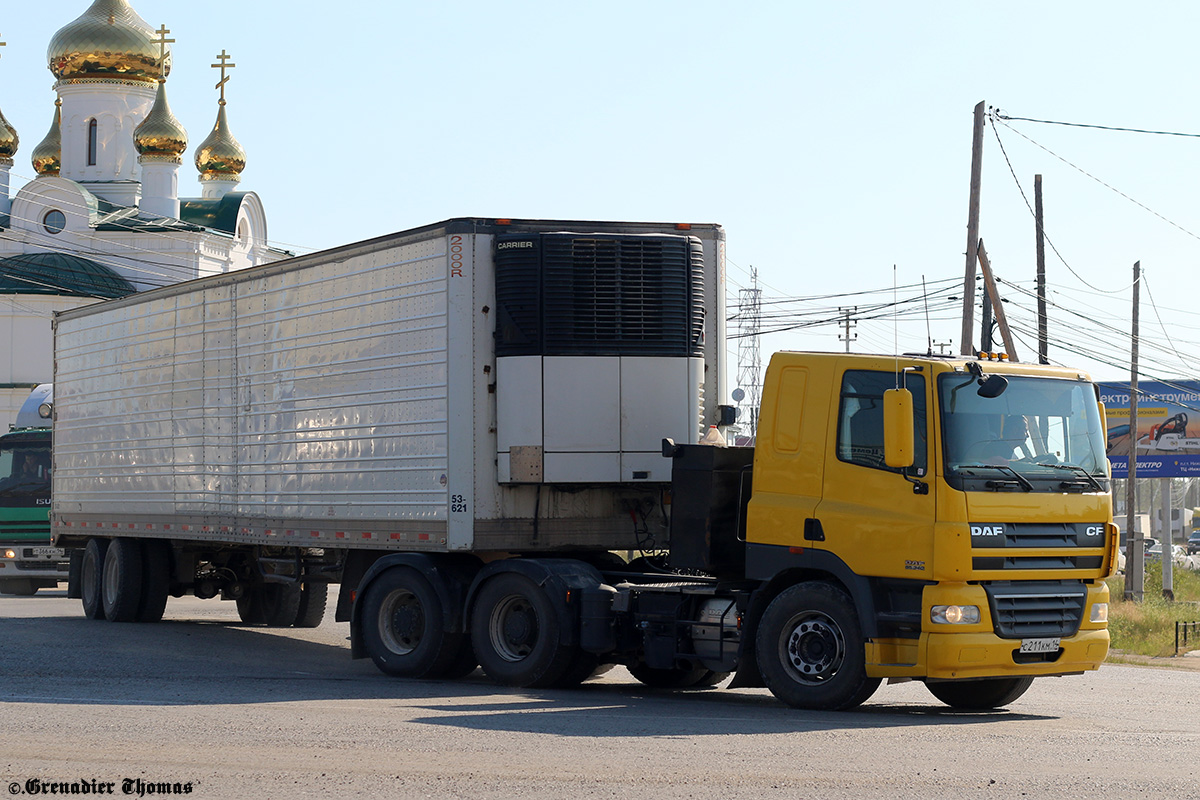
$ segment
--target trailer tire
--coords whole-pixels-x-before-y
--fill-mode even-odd
[[[473,656],[469,657],[464,653],[464,648],[470,649],[463,634],[446,631],[444,612],[438,595],[430,582],[416,570],[409,567],[393,567],[379,574],[368,586],[362,599],[362,636],[366,651],[378,668],[386,674],[411,678],[432,678],[461,677],[474,669]],[[468,659],[473,661],[466,670]]]
[[[839,588],[825,582],[804,582],[786,589],[771,601],[759,622],[756,646],[757,659],[764,682],[777,698],[794,707],[815,710],[839,710],[859,706],[879,687],[880,679],[867,677],[864,640],[852,600]]]
[[[141,545],[138,540],[126,537],[117,537],[110,542],[104,557],[101,587],[104,615],[111,622],[130,622],[136,619],[142,595],[143,562]]]
[[[29,579],[11,579],[0,581],[0,594],[16,596],[34,596],[39,587],[35,585],[33,581]]]
[[[675,689],[711,687],[728,677],[729,673],[717,672],[703,667],[685,668],[652,668],[642,664],[627,668],[632,676],[640,682],[652,688]]]
[[[470,616],[471,641],[482,668],[493,681],[502,685],[529,688],[542,688],[552,686],[565,674],[577,649],[562,644],[563,634],[559,612],[554,608],[550,595],[540,586],[524,575],[514,572],[500,572],[483,583],[475,597]]]
[[[253,625],[262,624],[266,621],[257,587],[244,587],[242,593],[235,602],[239,617],[244,624]]]
[[[1025,693],[1033,682],[1033,677],[1015,677],[926,683],[927,687],[934,697],[953,708],[967,710],[989,710],[1005,706],[1015,701]]]
[[[319,626],[323,619],[326,609],[328,598],[328,583],[304,583],[301,587],[300,602],[293,625],[302,628],[315,628]]]
[[[95,620],[104,619],[102,585],[103,567],[109,540],[93,538],[88,540],[81,561],[79,584],[82,604],[85,618]]]
[[[261,607],[263,620],[268,627],[289,627],[293,625],[297,618],[302,596],[301,584],[295,583],[281,584],[271,583],[262,585],[257,589],[258,601]]]
[[[162,539],[147,539],[142,542],[143,569],[142,574],[142,591],[136,618],[137,622],[158,622],[163,618],[169,592],[171,560],[169,545]]]

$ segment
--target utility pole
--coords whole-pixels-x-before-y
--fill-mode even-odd
[[[1015,344],[1010,331],[987,254],[982,239],[978,245],[979,262],[983,273],[987,293],[991,300],[992,308],[996,318],[1009,360],[1013,362],[1018,361]]]
[[[985,107],[984,101],[980,101],[974,108],[974,116],[967,241],[963,295],[963,314],[960,341],[960,354],[968,356],[973,355],[973,320],[977,265],[977,249],[979,238],[979,219]]]
[[[851,316],[852,312],[857,314],[857,306],[850,308],[839,308],[839,313],[844,313],[844,318],[840,324],[844,330],[844,334],[839,336],[839,340],[845,342],[845,352],[850,353],[850,343],[857,340],[857,335],[851,333],[852,327],[857,323]]]
[[[1162,509],[1162,532],[1161,536],[1162,556],[1162,597],[1169,601],[1174,601],[1173,584],[1173,552],[1172,507],[1173,503],[1172,492],[1172,479],[1168,477],[1160,478]]]
[[[1140,274],[1140,260],[1134,266],[1131,351],[1130,420],[1128,471],[1126,486],[1126,508],[1127,512],[1126,529],[1126,566],[1125,599],[1141,603],[1144,596],[1144,547],[1140,538],[1134,540],[1136,509],[1136,468],[1138,408],[1138,355],[1139,333],[1138,329]]]
[[[1034,184],[1035,194],[1036,255],[1037,263],[1037,303],[1038,325],[1038,364],[1049,364],[1048,355],[1048,326],[1046,296],[1046,288],[1042,188],[1042,174],[1036,174]]]
[[[745,405],[739,400],[739,410],[746,409],[746,419],[740,419],[751,439],[755,438],[761,397],[761,361],[760,344],[761,322],[761,290],[758,283],[756,268],[751,267],[751,286],[739,291],[739,311],[738,370],[737,387],[742,390]]]

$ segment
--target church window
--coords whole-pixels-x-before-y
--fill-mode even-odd
[[[97,120],[93,117],[88,124],[87,153],[87,166],[93,166],[97,164],[98,126]]]
[[[55,209],[47,212],[43,217],[42,223],[45,230],[51,234],[58,234],[65,228],[66,220],[64,213],[59,210]]]

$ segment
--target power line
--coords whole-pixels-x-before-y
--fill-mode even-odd
[[[1003,121],[1021,121],[1072,127],[1087,128],[1111,131],[1182,137],[1200,138],[1200,134],[1133,128],[1069,122],[1010,116],[1003,113],[998,109],[994,109],[994,116]]]

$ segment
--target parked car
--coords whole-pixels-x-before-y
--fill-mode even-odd
[[[1200,530],[1194,532],[1188,539],[1186,547],[1189,554],[1195,554],[1200,553]]]
[[[1173,564],[1189,568],[1193,568],[1193,563],[1187,552],[1186,548],[1180,545],[1171,545],[1172,561]],[[1160,562],[1162,558],[1162,547],[1161,543],[1156,542],[1145,551],[1145,558],[1147,562],[1153,561]]]

